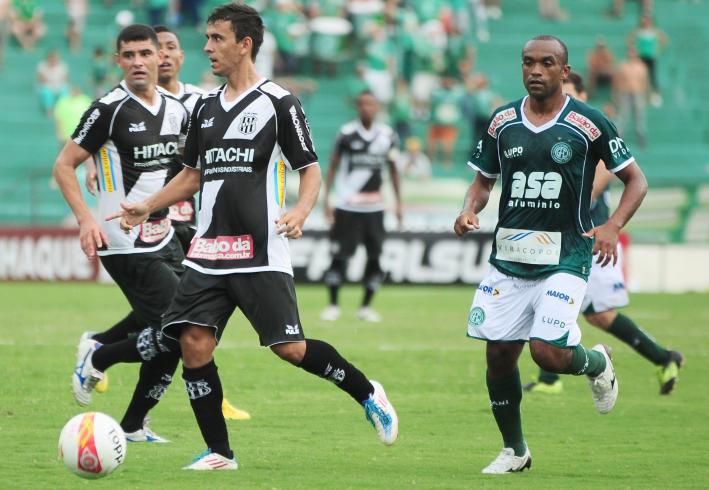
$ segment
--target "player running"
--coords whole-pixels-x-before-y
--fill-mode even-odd
[[[493,474],[521,471],[531,466],[531,455],[523,436],[520,409],[522,390],[517,363],[525,342],[529,342],[531,356],[538,365],[551,372],[587,376],[597,410],[607,414],[616,403],[618,386],[608,349],[600,344],[588,350],[580,344],[581,333],[576,323],[594,253],[603,266],[617,259],[616,249],[619,232],[640,205],[647,188],[645,177],[612,124],[599,112],[563,93],[562,84],[570,70],[566,45],[555,36],[538,36],[525,43],[522,54],[522,76],[528,95],[496,110],[469,163],[477,174],[465,197],[464,207],[453,228],[459,236],[479,228],[478,214],[486,205],[495,180],[501,179],[501,200],[488,273],[476,292],[468,317],[468,336],[486,341],[487,383],[491,407],[504,443],[502,451],[482,472]],[[593,177],[599,159],[626,184],[619,206],[606,223],[594,228],[589,211]]]
[[[206,47],[214,75],[225,77],[226,84],[200,98],[195,107],[185,148],[185,168],[164,189],[142,202],[123,204],[121,226],[132,234],[154,209],[161,209],[201,191],[198,231],[187,254],[186,269],[175,297],[163,320],[163,335],[180,340],[183,360],[183,376],[190,401],[207,448],[185,469],[198,470],[234,470],[238,468],[221,410],[222,388],[213,353],[231,314],[238,306],[258,333],[261,345],[269,347],[276,355],[308,372],[333,382],[364,408],[365,414],[385,444],[393,444],[398,434],[398,419],[380,384],[367,379],[357,368],[345,360],[328,342],[305,338],[297,308],[288,240],[302,237],[302,226],[316,202],[321,182],[319,167],[306,119],[298,100],[286,90],[256,73],[253,63],[263,39],[263,20],[253,8],[240,4],[229,4],[217,8],[208,16]],[[285,210],[285,174],[287,167],[300,173],[299,199],[293,208]]]
[[[619,249],[618,263],[601,268],[598,263],[593,263],[588,281],[588,287],[581,306],[584,317],[590,324],[608,332],[623,341],[641,355],[657,366],[657,373],[661,394],[671,393],[678,378],[679,372],[684,363],[684,358],[679,352],[667,350],[659,344],[628,317],[616,311],[616,308],[626,306],[629,301],[622,270],[622,256]],[[591,200],[591,218],[595,226],[605,223],[610,216],[608,188],[613,174],[607,170],[603,162],[599,161],[596,168]],[[525,391],[554,394],[562,393],[563,385],[559,375],[540,369],[538,380],[524,386]],[[587,98],[582,79],[577,73],[571,72],[563,84],[563,92],[585,103]]]
[[[174,161],[179,159],[188,125],[188,114],[182,102],[156,88],[158,66],[160,57],[156,32],[147,25],[134,24],[123,29],[116,40],[117,62],[123,72],[123,80],[107,94],[94,102],[84,114],[73,135],[61,151],[55,163],[54,176],[80,227],[80,238],[83,251],[90,259],[98,255],[103,266],[119,286],[132,307],[134,323],[123,325],[139,333],[134,337],[123,337],[105,345],[85,334],[80,342],[77,365],[72,377],[72,386],[76,400],[81,406],[90,403],[92,388],[104,378],[104,371],[117,362],[142,362],[139,377],[132,399],[121,422],[129,442],[167,442],[146,427],[144,421],[148,411],[156,405],[170,384],[180,356],[178,344],[163,337],[157,328],[178,284],[184,255],[170,222],[167,208],[156,209],[145,223],[126,235],[116,223],[102,221],[100,226],[95,220],[82,196],[75,172],[76,167],[92,156],[99,169],[99,212],[102,218],[117,211],[121,202],[135,202],[151,195],[164,186]]]
[[[380,264],[380,257],[385,234],[384,225],[384,213],[385,205],[381,189],[383,172],[388,167],[396,201],[396,218],[401,225],[402,212],[398,169],[395,164],[398,142],[395,132],[389,127],[376,121],[379,103],[371,92],[365,91],[358,95],[356,103],[358,119],[344,125],[338,133],[324,189],[325,214],[332,223],[331,240],[333,244],[333,256],[331,265],[324,277],[329,290],[330,305],[321,312],[321,320],[336,321],[341,313],[338,303],[338,293],[345,276],[347,261],[354,253],[358,244],[363,243],[367,252],[367,261],[363,278],[364,294],[361,306],[357,313],[359,320],[374,322],[382,321],[380,315],[369,306],[384,277]],[[337,174],[337,203],[334,212],[329,203],[329,194],[335,179]]]

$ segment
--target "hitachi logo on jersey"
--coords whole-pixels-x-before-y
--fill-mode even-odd
[[[386,156],[382,154],[356,153],[351,156],[351,166],[383,166],[386,162]]]
[[[488,134],[494,138],[496,138],[496,133],[498,128],[508,121],[516,119],[517,117],[516,111],[514,107],[496,113],[492,120],[488,129]]]
[[[160,143],[149,145],[145,145],[141,147],[134,147],[134,160],[144,160],[157,158],[157,157],[173,155],[178,152],[178,146],[177,142],[168,142],[166,143]]]
[[[74,140],[75,143],[80,144],[86,136],[89,130],[99,117],[100,116],[100,112],[98,108],[95,108],[88,117],[84,123],[78,135]]]
[[[204,259],[209,260],[240,260],[253,258],[253,240],[251,235],[243,235],[239,236],[219,236],[215,238],[207,238],[199,237],[194,239],[187,255],[188,258]]]
[[[212,148],[205,151],[205,163],[208,164],[227,162],[254,163],[254,148],[237,148],[231,147],[226,149],[218,147],[219,148]]]
[[[504,156],[509,159],[509,158],[513,158],[521,156],[523,152],[523,147],[519,146],[517,147],[510,148],[508,149],[503,152]]]
[[[138,123],[130,123],[129,132],[142,132],[146,131],[145,121],[142,121]]]
[[[582,131],[591,141],[595,141],[601,134],[601,132],[597,126],[588,118],[578,113],[572,111],[563,119],[568,122]]]
[[[309,151],[306,144],[304,134],[299,117],[298,116],[296,108],[292,105],[289,110],[292,120],[295,129],[302,148],[305,152]]]

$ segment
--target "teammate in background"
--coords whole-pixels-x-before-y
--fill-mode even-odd
[[[89,259],[98,255],[104,267],[122,290],[133,310],[122,327],[138,333],[137,337],[129,337],[116,326],[102,335],[93,336],[89,331],[82,336],[72,383],[75,398],[80,405],[90,404],[92,388],[104,378],[103,371],[117,362],[142,362],[137,386],[121,424],[129,441],[166,442],[144,425],[145,416],[158,402],[169,385],[180,357],[178,344],[163,337],[158,329],[161,318],[176,290],[184,256],[169,219],[167,208],[156,209],[146,223],[126,235],[116,223],[96,222],[82,196],[75,169],[92,155],[100,170],[99,209],[102,218],[117,211],[121,202],[135,202],[152,194],[163,187],[184,143],[189,117],[183,103],[156,88],[158,65],[161,60],[156,32],[148,26],[137,24],[123,28],[116,41],[116,60],[123,72],[124,80],[87,109],[72,136],[60,152],[54,167],[54,176],[79,224],[82,249]]]
[[[657,366],[657,373],[660,386],[660,394],[670,394],[678,378],[679,369],[683,366],[684,360],[682,354],[664,348],[626,316],[617,312],[615,308],[626,306],[629,302],[622,271],[622,257],[619,250],[618,261],[614,266],[600,267],[598,263],[593,263],[588,281],[588,287],[581,306],[581,310],[587,322],[613,335],[627,344],[641,355]],[[613,174],[606,169],[602,160],[598,162],[596,169],[591,198],[591,219],[596,227],[604,223],[609,219],[609,193],[608,188]],[[524,386],[525,391],[557,394],[564,389],[559,375],[540,369],[538,380]],[[577,73],[571,71],[563,84],[563,92],[585,103],[587,98],[582,79]]]
[[[179,73],[184,60],[184,52],[181,48],[177,35],[164,26],[154,26],[163,58],[158,68],[158,86],[171,94],[182,102],[190,115],[196,102],[205,92],[200,88],[190,84],[185,84],[179,81]],[[196,230],[195,201],[193,197],[172,205],[169,210],[169,217],[178,239],[185,254],[188,252],[192,238]],[[95,334],[90,332],[81,337],[85,339],[90,338],[105,344],[124,339],[130,335],[141,330],[136,319],[135,313],[131,312],[128,316],[106,332]],[[225,397],[222,408],[225,418],[233,420],[249,420],[251,417],[249,413],[233,406]],[[88,191],[95,193],[97,182],[96,166],[90,159],[87,163],[87,176],[86,183]],[[168,177],[171,178],[182,170],[183,166],[181,156],[176,156],[172,161],[172,166]],[[97,392],[105,392],[108,387],[108,376],[104,372],[104,378],[96,386]],[[79,352],[83,351],[80,346]]]
[[[379,383],[369,380],[326,342],[304,338],[297,306],[287,239],[301,238],[303,224],[316,202],[321,182],[319,167],[306,119],[298,100],[286,90],[256,73],[253,63],[263,39],[263,21],[252,7],[231,3],[214,9],[207,22],[207,41],[204,50],[208,54],[214,74],[226,78],[227,83],[202,97],[195,106],[185,148],[185,169],[162,190],[141,202],[122,204],[121,226],[130,233],[156,209],[161,209],[201,191],[199,227],[184,265],[188,266],[163,321],[164,337],[179,339],[183,360],[183,376],[190,402],[207,447],[186,469],[197,470],[234,470],[239,468],[230,446],[225,421],[221,411],[222,389],[213,352],[231,314],[238,306],[258,333],[261,345],[269,347],[279,357],[315,375],[331,381],[361,404],[383,443],[391,444],[397,439],[398,425],[396,414]],[[286,167],[300,172],[299,199],[292,209],[284,210]]]
[[[480,228],[478,214],[486,205],[497,177],[502,180],[499,214],[490,260],[490,270],[476,292],[468,318],[468,336],[486,341],[487,383],[491,408],[504,442],[503,450],[482,472],[493,474],[521,471],[531,466],[531,455],[523,436],[520,410],[522,390],[517,362],[527,340],[532,358],[541,367],[552,372],[587,376],[597,410],[605,414],[613,408],[619,392],[608,348],[599,344],[588,350],[580,344],[581,332],[576,322],[584,295],[593,255],[598,254],[597,262],[604,266],[617,259],[617,244],[619,232],[638,208],[647,190],[645,177],[612,124],[602,113],[564,94],[561,85],[570,72],[567,48],[559,38],[544,35],[533,38],[525,44],[522,54],[522,76],[528,95],[496,110],[469,163],[477,174],[465,197],[464,208],[453,226],[457,236]],[[606,223],[594,228],[589,211],[595,164],[600,160],[625,183],[619,206]]]
[[[396,201],[396,216],[400,226],[402,221],[402,212],[399,175],[396,164],[398,149],[397,135],[390,127],[376,121],[379,103],[370,91],[362,91],[355,100],[359,119],[343,125],[337,136],[324,188],[325,215],[332,224],[330,239],[333,243],[333,256],[331,265],[325,276],[325,282],[329,289],[330,305],[321,312],[321,320],[336,321],[342,313],[338,304],[338,293],[345,276],[348,259],[354,254],[358,245],[363,242],[367,253],[367,261],[363,277],[364,296],[356,317],[363,321],[380,322],[382,317],[369,306],[376,291],[382,284],[384,277],[380,264],[380,257],[385,234],[384,225],[384,213],[385,205],[381,189],[383,172],[388,166]],[[337,201],[334,212],[328,198],[337,174]]]

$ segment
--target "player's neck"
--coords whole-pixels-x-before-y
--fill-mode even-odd
[[[136,87],[131,87],[130,85],[126,84],[127,87],[133,95],[150,106],[154,105],[156,101],[157,93],[155,84],[148,85],[145,89],[141,89]]]
[[[250,60],[238,66],[236,70],[227,76],[227,86],[224,95],[225,101],[231,101],[237,98],[263,78],[255,71],[253,64]]]
[[[172,94],[176,96],[179,95],[180,89],[180,84],[177,78],[171,78],[168,82],[164,83],[159,83],[159,86]]]
[[[563,107],[566,101],[566,96],[561,90],[550,97],[543,99],[538,99],[531,96],[527,97],[525,107],[522,108],[530,121],[535,124],[548,120],[555,116]]]

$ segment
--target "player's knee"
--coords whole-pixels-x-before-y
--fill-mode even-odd
[[[340,258],[333,258],[332,263],[329,269],[324,276],[324,281],[326,285],[331,286],[337,286],[341,285],[344,279],[346,266],[346,259]]]
[[[191,325],[183,328],[180,337],[180,347],[182,351],[183,361],[186,367],[198,367],[210,361],[216,344],[213,329],[200,326]]]
[[[596,327],[604,330],[608,330],[614,321],[618,313],[612,309],[607,311],[598,313],[590,313],[583,315],[588,322],[588,323]]]
[[[296,366],[300,364],[305,354],[305,341],[299,342],[292,342],[277,344],[270,347],[272,351],[282,359]]]
[[[517,361],[524,344],[512,343],[496,343],[488,342],[486,349],[486,356],[488,375],[492,378],[504,377],[512,373],[515,369],[517,365]]]
[[[560,348],[538,340],[530,340],[530,350],[533,360],[538,366],[547,371],[557,373],[563,372],[566,368],[570,360],[570,352],[566,349]]]

